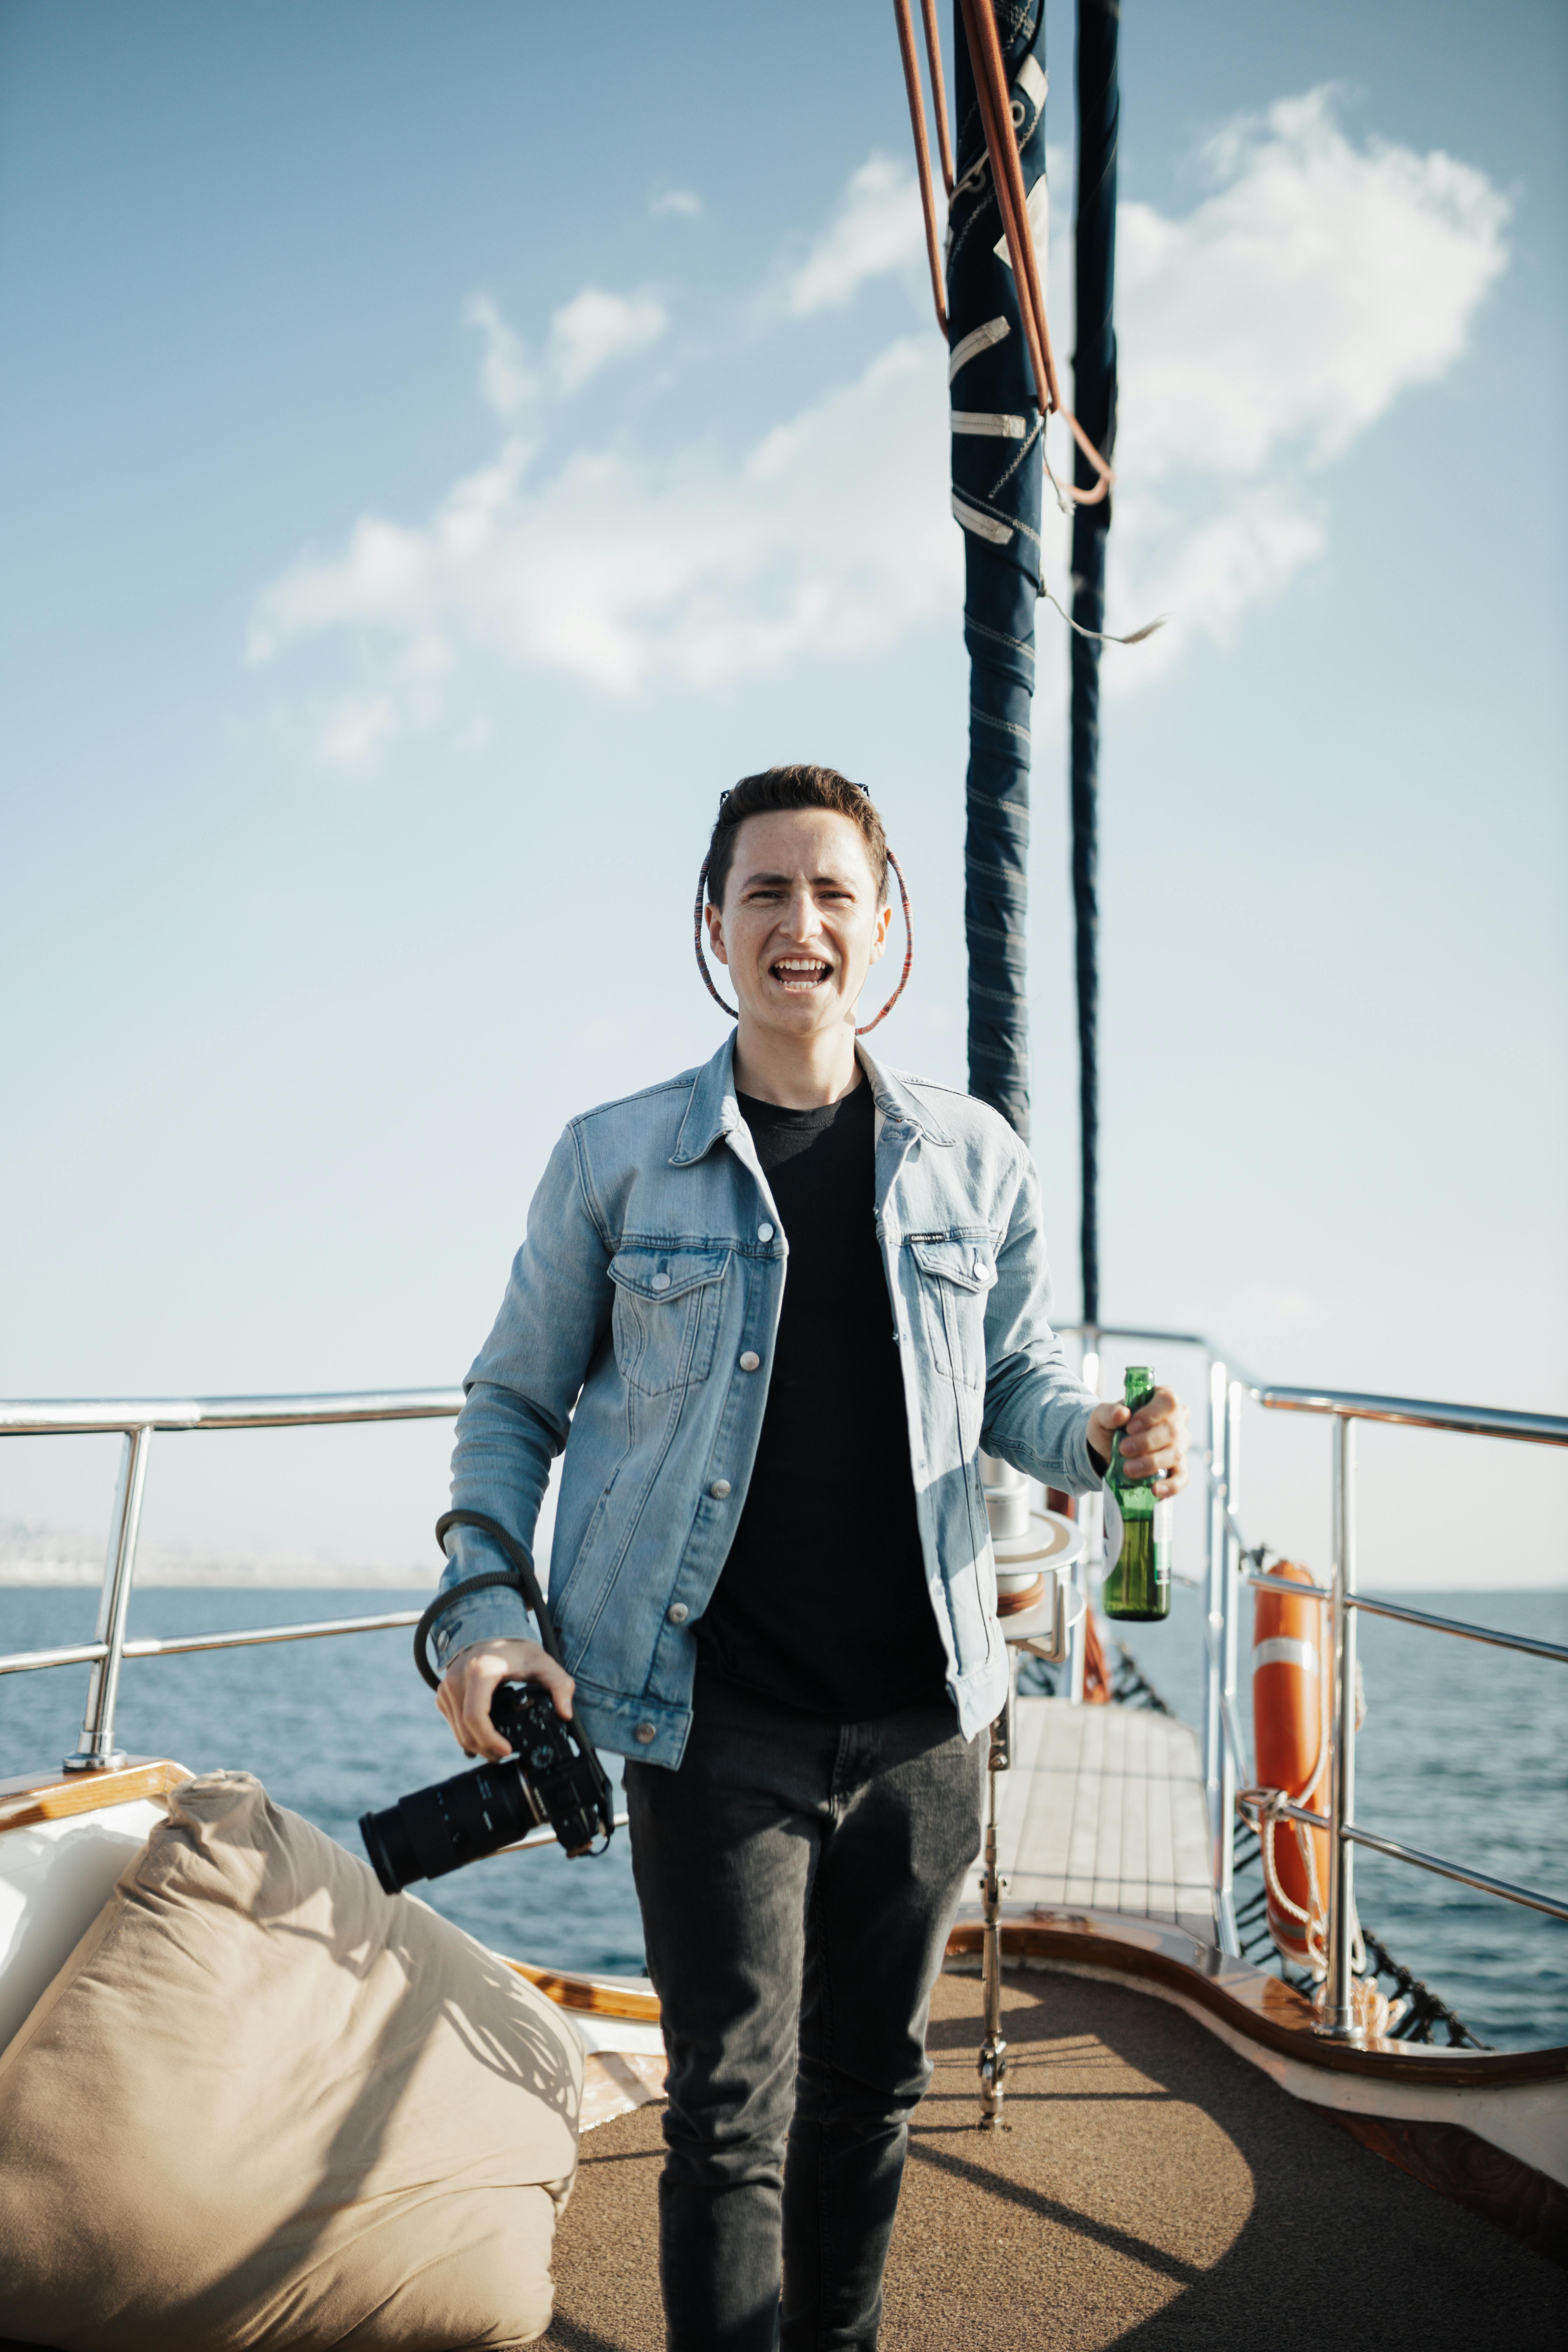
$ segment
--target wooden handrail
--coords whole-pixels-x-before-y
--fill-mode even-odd
[[[160,1797],[192,1776],[184,1767],[168,1759],[132,1759],[124,1765],[91,1772],[25,1775],[0,1780],[0,1832],[115,1807],[136,1800]]]

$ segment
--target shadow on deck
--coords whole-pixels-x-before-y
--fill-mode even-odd
[[[1007,1977],[1008,2128],[996,2135],[977,2129],[973,2054],[979,2037],[978,1979],[947,1974],[936,1989],[931,2042],[936,2076],[916,2119],[887,2284],[882,2352],[1080,2352],[1109,2346],[1206,2352],[1552,2352],[1568,2339],[1568,2275],[1380,2160],[1327,2120],[1292,2099],[1172,2006],[1112,1984],[1025,1970]],[[557,2316],[543,2343],[552,2352],[663,2352],[664,2336],[656,2281],[659,2106],[606,2123],[584,2141],[580,2177],[557,2243]]]

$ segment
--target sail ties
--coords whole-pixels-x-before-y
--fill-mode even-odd
[[[954,409],[951,427],[955,434],[1021,442],[1026,450],[1039,436],[1043,470],[1064,516],[1106,500],[1115,474],[1062,398],[1047,317],[1035,240],[1033,208],[1024,190],[1016,105],[1009,93],[994,16],[984,0],[958,0],[984,136],[984,150],[956,187],[934,0],[921,0],[942,180],[948,198],[979,186],[989,171],[1005,233],[998,245],[1012,267],[1040,422],[1059,412],[1096,479],[1087,489],[1058,478],[1038,425],[1031,432],[1017,414]],[[910,0],[893,0],[912,131],[934,305],[942,333],[948,333],[936,201]],[[950,352],[949,386],[969,363],[1008,336],[1012,329],[1006,316],[997,316],[964,334]],[[1061,604],[1041,575],[1036,588],[1079,636],[1095,644],[1137,645],[1165,626],[1166,614],[1124,635],[1086,628]],[[1000,548],[1013,541],[1016,526],[954,492],[952,510],[963,528]],[[1037,110],[1045,96],[1045,74],[1031,54],[1027,103]]]
[[[1169,615],[1163,614],[1131,633],[1121,635],[1089,629],[1080,625],[1061,604],[1042,576],[1037,583],[1038,596],[1052,605],[1078,635],[1094,643],[1131,646],[1142,643],[1155,634],[1166,625]]]
[[[1025,193],[1014,116],[994,18],[978,0],[959,0],[981,110],[986,152],[965,175],[964,187],[978,184],[989,167],[1003,224],[1005,251],[1017,284],[1020,311],[1035,378],[1037,404],[1042,418],[1059,411],[1097,478],[1090,489],[1060,483],[1046,460],[1046,472],[1064,512],[1106,499],[1115,474],[1062,399],[1039,274],[1030,202]],[[925,120],[925,108],[909,0],[893,0],[913,137],[934,306],[942,334],[948,333],[934,191]],[[955,190],[934,0],[922,0],[922,17],[944,187],[950,201]],[[996,318],[964,336],[950,355],[949,384],[969,360],[1010,332],[1006,318]],[[984,425],[970,412],[956,412],[953,430],[1006,432],[1009,437],[1023,437],[1016,420]],[[1033,57],[1026,60],[1039,86],[1029,93],[1037,105],[1044,100],[1045,77]]]
[[[1107,498],[1114,478],[1111,470],[1063,401],[1051,342],[1028,201],[1026,194],[1013,110],[994,16],[982,0],[959,0],[974,78],[993,185],[1001,215],[1006,249],[1017,287],[1021,319],[1035,379],[1037,404],[1043,417],[1059,410],[1097,478],[1092,488],[1069,491],[1074,505],[1094,505]],[[907,10],[907,0],[895,0],[895,10]],[[911,87],[911,108],[919,93]]]

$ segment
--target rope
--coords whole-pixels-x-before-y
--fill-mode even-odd
[[[932,294],[939,327],[944,338],[948,335],[948,321],[943,291],[935,204],[926,131],[924,104],[908,0],[894,0],[894,9],[916,157]],[[926,0],[928,50],[933,27],[929,16],[931,0]],[[951,163],[944,155],[944,175],[947,187],[952,188]],[[944,110],[939,106],[938,123],[945,133]]]
[[[990,0],[959,0],[994,191],[1018,292],[1022,321],[1035,374],[1037,402],[1043,415],[1061,404],[1035,254],[1002,55]]]
[[[1097,644],[1136,645],[1152,636],[1166,625],[1167,615],[1162,615],[1132,633],[1123,635],[1089,629],[1083,626],[1065,609],[1042,578],[1037,583],[1037,595],[1049,603],[1080,637]]]
[[[1370,1963],[1370,1972],[1394,1979],[1395,1997],[1384,2002],[1379,2028],[1384,2038],[1416,2044],[1431,2043],[1436,2025],[1446,2027],[1449,2046],[1488,2049],[1447,2004],[1395,1958],[1370,1930],[1363,1930],[1363,1963]],[[1241,1954],[1255,1965],[1272,1965],[1283,1981],[1310,1999],[1319,1988],[1311,1974],[1291,1970],[1280,1955],[1263,1916],[1268,1898],[1267,1887],[1261,1885],[1255,1895],[1236,1906],[1235,1915]],[[1238,1840],[1234,1866],[1237,1876],[1261,1863],[1261,1845],[1249,1824]]]
[[[861,1037],[875,1029],[894,1007],[909,982],[912,967],[912,916],[909,891],[897,857],[889,847],[887,853],[889,863],[898,881],[906,931],[906,948],[899,982],[884,1005],[871,1021],[856,1028],[855,1034]],[[739,1020],[738,1009],[727,1003],[717,989],[706,962],[702,937],[702,917],[710,860],[705,856],[700,872],[694,906],[693,940],[695,956],[703,982],[711,998],[731,1019]]]
[[[1043,455],[1044,468],[1062,513],[1071,518],[1077,508],[1096,506],[1106,499],[1114,479],[1114,475],[1072,413],[1061,408],[1059,412],[1069,427],[1077,444],[1100,477],[1092,489],[1081,490],[1075,485],[1065,486],[1058,481],[1047,457]]]
[[[1252,1790],[1247,1795],[1258,1802],[1264,1820],[1255,1852],[1235,1866],[1243,1867],[1255,1859],[1261,1859],[1266,1889],[1236,1919],[1244,1954],[1250,1958],[1272,1947],[1283,1979],[1321,2008],[1327,1973],[1327,1957],[1322,1933],[1325,1917],[1313,1853],[1305,1840],[1300,1846],[1309,1882],[1309,1909],[1304,1910],[1285,1895],[1272,1863],[1272,1832],[1277,1824],[1274,1809],[1286,1799],[1281,1791]],[[1351,1998],[1361,2025],[1369,2039],[1386,2038],[1395,2009],[1366,1976],[1366,1957],[1358,1919],[1352,1925]],[[1240,1932],[1244,1919],[1250,1927],[1272,1905],[1307,1927],[1306,1974],[1294,1978],[1283,1964],[1270,1927],[1265,1922],[1260,1932],[1243,1941]],[[1321,1759],[1307,1793],[1316,1789],[1326,1759]],[[1291,1823],[1301,1840],[1305,1825]]]
[[[940,38],[936,17],[935,0],[922,0],[922,16],[926,51],[931,79],[939,152],[945,190],[951,198],[954,184],[954,164],[950,133]]]

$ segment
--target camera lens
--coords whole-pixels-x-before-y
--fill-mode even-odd
[[[403,1798],[395,1806],[363,1817],[360,1825],[369,1858],[384,1890],[395,1894],[416,1880],[437,1877],[492,1853],[526,1833],[543,1818],[524,1778],[520,1759],[513,1756],[497,1763],[488,1763]]]
[[[384,1891],[393,1895],[422,1874],[415,1851],[403,1821],[401,1804],[366,1813],[361,1817],[359,1826],[369,1861]]]

